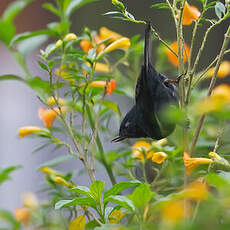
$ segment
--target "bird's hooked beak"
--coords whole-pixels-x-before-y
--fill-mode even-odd
[[[123,140],[127,138],[124,136],[118,136],[116,137],[115,138],[111,140],[111,142],[115,142],[115,143]]]

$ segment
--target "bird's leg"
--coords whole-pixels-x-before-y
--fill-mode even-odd
[[[183,75],[186,75],[186,73],[184,73],[180,75],[174,80],[172,79],[167,79],[163,81],[165,82],[177,84],[179,84],[180,80]],[[184,79],[187,80],[189,79]]]

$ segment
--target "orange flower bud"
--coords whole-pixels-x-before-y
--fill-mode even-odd
[[[201,14],[199,10],[195,7],[194,6],[190,6],[186,1],[185,3],[182,16],[182,21],[183,25],[191,25],[194,19],[196,22],[199,18]]]
[[[167,50],[168,60],[176,67],[178,66],[179,60],[178,62],[178,57],[168,49]],[[190,50],[189,46],[185,43],[184,45],[183,54],[183,62],[185,63],[187,60],[190,54]],[[178,44],[176,40],[175,42],[173,42],[170,46],[171,49],[177,54],[178,54]]]
[[[83,51],[87,53],[92,47],[93,49],[93,46],[89,40],[83,40],[80,42],[80,46],[83,50]]]
[[[41,107],[38,112],[39,116],[39,117],[44,123],[47,128],[50,128],[52,125],[55,119],[58,115],[59,114],[60,114],[59,108],[50,109],[46,109]],[[68,110],[65,107],[61,107],[61,112],[64,113]]]
[[[15,215],[16,220],[20,222],[26,226],[28,226],[30,221],[30,215],[29,211],[25,208],[17,208],[15,211],[14,215]]]

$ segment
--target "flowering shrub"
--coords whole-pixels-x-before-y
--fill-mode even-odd
[[[177,72],[178,78],[173,80],[178,87],[179,107],[167,107],[162,113],[162,118],[174,120],[177,129],[166,139],[154,140],[141,138],[131,145],[129,140],[114,145],[113,151],[105,148],[106,136],[111,140],[117,134],[122,116],[117,98],[112,96],[118,93],[124,97],[134,97],[137,74],[141,69],[143,49],[143,41],[137,36],[129,38],[102,25],[98,32],[85,27],[83,33],[77,35],[70,30],[70,16],[80,7],[95,0],[57,0],[43,3],[43,7],[58,17],[58,21],[50,24],[46,29],[15,35],[14,17],[24,8],[33,1],[29,0],[16,0],[9,4],[0,20],[0,40],[14,56],[24,71],[24,76],[8,75],[0,76],[0,80],[13,80],[22,82],[32,88],[43,105],[38,110],[38,116],[44,124],[39,127],[32,124],[19,128],[18,134],[21,139],[33,136],[44,140],[40,150],[49,144],[63,148],[63,156],[41,165],[40,170],[44,175],[45,191],[49,191],[49,201],[40,202],[34,194],[28,193],[23,196],[23,207],[17,207],[14,214],[6,210],[0,210],[0,227],[7,229],[39,229],[72,230],[95,229],[99,230],[148,229],[230,229],[230,191],[229,136],[230,102],[230,86],[226,84],[215,85],[217,78],[225,78],[230,72],[230,62],[224,59],[230,51],[227,47],[230,39],[230,28],[228,24],[221,48],[214,60],[201,70],[197,68],[202,56],[210,31],[230,17],[230,8],[229,1],[221,2],[202,0],[195,7],[186,1],[166,0],[151,6],[159,11],[168,9],[168,20],[173,20],[175,24],[177,41],[168,42],[158,34],[155,28],[150,26],[154,36],[159,42],[159,50],[162,61],[156,68],[164,72],[167,68],[173,73]],[[83,165],[88,178],[89,187],[81,185],[81,180],[75,181],[72,172],[57,171],[55,165],[77,158]],[[147,24],[145,20],[137,20],[119,0],[111,0],[115,10],[104,14],[132,23]],[[26,53],[39,47],[46,40],[46,47],[40,51],[38,66],[43,72],[42,76],[32,76],[26,62]],[[106,170],[108,180],[105,182],[95,176],[95,160]],[[8,179],[11,172],[19,168],[19,166],[0,169],[0,185]],[[205,32],[200,45],[197,38],[199,34],[198,26]],[[192,32],[191,37],[184,39],[184,27]],[[26,43],[28,50],[19,49]],[[208,89],[204,88],[202,82],[209,84]],[[194,50],[195,45],[199,45],[199,51]],[[38,39],[35,46],[34,39]],[[117,130],[110,130],[115,126]],[[63,135],[69,138],[62,139]],[[45,36],[45,40],[40,37]]]

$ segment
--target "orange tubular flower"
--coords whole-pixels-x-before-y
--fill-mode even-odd
[[[143,161],[145,157],[147,159],[152,158],[153,154],[154,154],[153,151],[149,151],[150,147],[151,149],[151,144],[147,143],[149,142],[141,141],[137,141],[132,147],[132,152],[133,156],[137,158],[142,161]],[[144,152],[145,154],[142,153]]]
[[[100,38],[103,40],[109,39],[110,42],[113,42],[123,37],[122,36],[122,35],[119,34],[113,31],[112,31],[105,27],[101,27],[99,33]]]
[[[186,174],[189,175],[191,174],[194,169],[200,165],[214,163],[214,161],[210,159],[206,158],[191,158],[191,156],[186,152],[184,152],[184,158],[183,156],[184,164],[184,165],[186,169]]]
[[[22,138],[28,135],[39,132],[43,129],[41,127],[33,126],[23,126],[25,127],[21,127],[19,130],[18,135]]]
[[[197,21],[199,18],[201,14],[199,10],[195,7],[194,6],[190,6],[186,1],[185,3],[182,16],[182,21],[183,25],[191,25],[194,20]]]
[[[106,81],[94,81],[88,84],[90,85],[88,86],[100,88],[104,88],[106,87],[106,93],[110,96],[111,96],[113,91],[115,90],[116,86],[116,80],[112,79],[107,83],[107,86],[106,83]]]
[[[60,113],[59,108],[50,109],[46,109],[41,107],[39,110],[38,115],[39,113],[39,118],[43,121],[46,127],[46,128],[50,128],[52,125],[55,119],[59,114]],[[61,112],[64,113],[66,112],[66,108],[65,107],[61,107]]]
[[[168,49],[167,48],[167,52],[168,60],[176,67],[177,67],[179,63],[178,58],[178,57]],[[185,63],[187,60],[190,54],[190,50],[189,46],[185,43],[184,45],[183,54],[183,62]],[[178,54],[178,44],[176,40],[175,42],[173,42],[170,46],[171,49],[177,54]]]
[[[15,219],[20,222],[26,226],[28,226],[30,221],[30,215],[29,211],[25,208],[17,208],[15,211],[14,216],[15,214]]]
[[[94,46],[91,42],[92,41],[86,40],[82,40],[80,43],[80,45],[83,50],[83,51],[87,52],[91,49],[95,47]],[[101,41],[102,43],[103,38],[102,40],[99,36],[95,36],[93,39],[93,41],[97,46]],[[103,43],[101,44],[97,47],[97,52],[98,52],[102,51],[105,47],[105,46]]]
[[[223,78],[229,75],[230,73],[230,62],[228,61],[223,61],[220,66],[218,71],[217,76],[219,78]],[[207,71],[206,76],[208,77],[212,77],[214,75],[215,67],[211,68]]]

